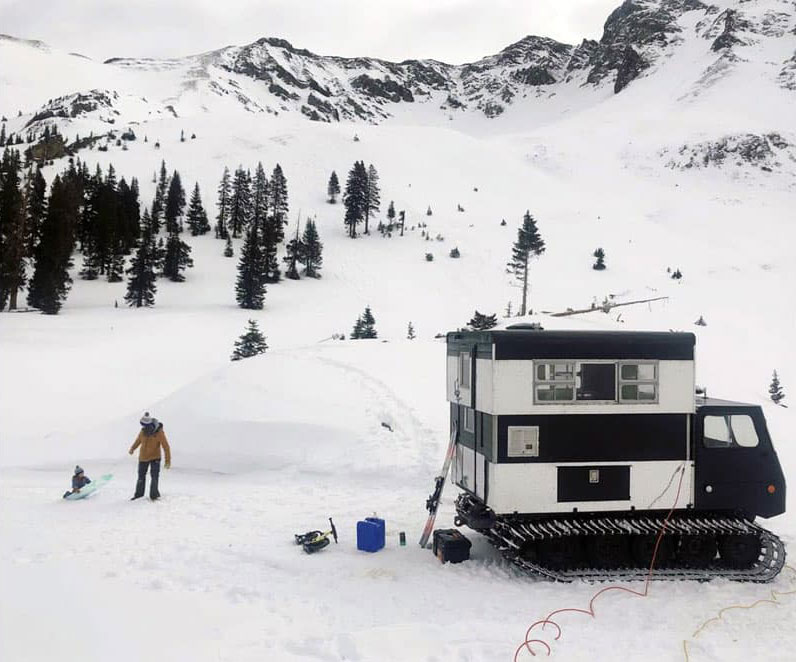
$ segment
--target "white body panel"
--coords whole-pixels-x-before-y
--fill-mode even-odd
[[[567,414],[622,413],[634,414],[657,413],[693,413],[695,409],[694,388],[694,362],[690,360],[667,361],[662,359],[658,363],[658,401],[654,403],[633,403],[629,404],[596,402],[534,403],[534,362],[530,360],[500,360],[494,361],[480,360],[478,364],[477,387],[479,391],[478,410],[489,414],[506,415],[535,414]],[[451,370],[456,370],[456,361],[449,356],[449,385]],[[482,393],[479,383],[491,386],[491,394]]]
[[[475,385],[476,391],[476,404],[475,408],[479,411],[488,413],[494,408],[493,399],[494,395],[493,380],[493,372],[492,367],[494,362],[490,359],[485,359],[481,358],[476,360],[476,381]]]
[[[631,506],[637,510],[668,509],[674,505],[679,481],[679,475],[672,478],[676,470],[684,462],[676,460],[672,461],[540,463],[488,464],[488,486],[487,504],[496,514],[521,513],[555,513],[572,512],[575,507],[580,511],[607,511],[630,510]],[[557,502],[557,470],[559,466],[573,467],[580,466],[598,467],[603,466],[630,466],[630,500],[615,501]],[[693,503],[693,488],[694,462],[686,462],[687,467],[677,501],[678,509]]]

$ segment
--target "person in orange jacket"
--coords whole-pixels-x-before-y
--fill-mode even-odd
[[[131,500],[135,500],[144,496],[147,470],[150,470],[150,497],[153,502],[160,498],[158,486],[162,448],[165,454],[165,468],[170,469],[171,459],[170,447],[164,432],[162,423],[146,412],[140,420],[142,428],[129,451],[130,456],[139,446],[138,478],[135,493]]]

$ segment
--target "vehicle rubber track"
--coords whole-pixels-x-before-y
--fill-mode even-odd
[[[665,531],[659,549],[668,549],[669,558],[661,558],[654,568],[651,580],[686,580],[707,581],[718,578],[735,581],[764,583],[773,580],[784,567],[786,555],[784,544],[776,535],[746,518],[722,513],[703,513],[692,511],[675,511],[666,522],[667,513],[661,512],[553,516],[549,517],[496,516],[470,495],[462,493],[456,501],[457,525],[465,524],[484,535],[503,556],[524,571],[551,581],[568,582],[579,580],[594,581],[643,581],[650,577],[649,565],[630,553],[612,559],[611,567],[592,567],[605,564],[590,563],[589,554],[582,551],[602,542],[609,549],[624,545],[624,549],[632,549],[633,542],[642,540],[651,547],[665,523]],[[754,559],[754,547],[748,560],[733,567],[718,553],[700,563],[683,563],[681,555],[686,539],[719,542],[719,547],[738,541],[756,540],[760,546]],[[554,568],[543,562],[538,551],[543,544],[569,547],[583,552],[570,558],[571,563],[557,563]]]

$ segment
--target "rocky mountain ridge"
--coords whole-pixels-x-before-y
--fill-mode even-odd
[[[108,118],[120,114],[114,107],[126,94],[146,101],[150,109],[138,115],[142,120],[151,115],[186,113],[183,101],[192,94],[227,100],[252,113],[300,113],[310,120],[324,122],[357,121],[376,123],[389,119],[411,104],[428,104],[440,115],[473,114],[495,119],[523,98],[552,98],[563,93],[573,97],[597,99],[622,92],[637,79],[651,75],[685,43],[706,42],[698,48],[714,60],[701,76],[707,84],[723,73],[730,64],[744,57],[738,53],[767,39],[790,44],[786,58],[772,64],[776,84],[787,91],[796,88],[796,4],[790,0],[714,0],[719,4],[707,4],[699,0],[626,0],[607,17],[600,41],[586,40],[575,46],[538,36],[527,36],[496,54],[460,66],[432,60],[408,60],[397,63],[375,58],[349,58],[319,55],[278,38],[266,37],[244,46],[231,46],[194,56],[166,60],[113,58],[103,64],[114,70],[174,81],[172,94],[158,98],[131,90],[95,90]],[[29,124],[54,113],[49,107],[30,109]],[[58,116],[73,119],[82,115],[74,104],[69,112],[54,112]],[[72,91],[76,95],[93,95],[84,89]],[[27,42],[37,49],[47,48],[39,42]],[[193,105],[207,109],[205,98]],[[97,110],[86,106],[85,115]]]

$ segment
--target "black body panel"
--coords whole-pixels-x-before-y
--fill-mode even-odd
[[[604,501],[630,500],[630,466],[603,466],[587,467],[557,467],[557,502]]]
[[[583,414],[579,415],[528,415],[496,416],[498,428],[498,463],[618,461],[683,460],[687,457],[688,414]],[[539,426],[539,457],[508,457],[508,426]]]
[[[718,510],[739,511],[749,517],[760,516],[766,518],[785,513],[786,497],[785,478],[769,435],[761,407],[749,405],[727,405],[710,405],[700,406],[694,419],[695,497],[695,507],[699,510]],[[733,443],[725,447],[707,447],[704,440],[704,416],[728,416],[746,415],[752,418],[759,441],[756,447],[743,447]],[[769,486],[773,486],[773,493],[769,492]]]
[[[519,359],[610,359],[623,360],[638,359],[693,360],[694,356],[695,336],[691,333],[657,332],[633,332],[613,331],[597,332],[521,330],[506,330],[482,332],[452,332],[447,335],[448,354],[456,354],[468,345],[478,344],[477,354],[485,358],[492,357],[487,349],[489,345],[494,345],[495,359],[500,360]]]

